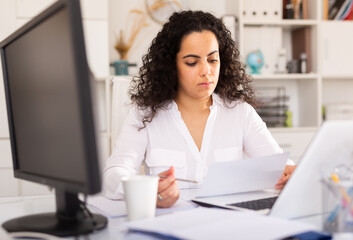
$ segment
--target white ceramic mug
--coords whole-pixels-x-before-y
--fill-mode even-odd
[[[155,215],[159,176],[154,176],[137,175],[131,176],[122,177],[122,181],[125,194],[125,200],[127,208],[128,216],[129,221],[141,219],[153,218]]]

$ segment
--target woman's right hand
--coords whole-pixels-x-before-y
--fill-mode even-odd
[[[159,179],[158,188],[157,207],[163,208],[167,208],[172,206],[179,198],[180,192],[177,184],[175,178],[174,172],[174,168],[172,165],[168,170],[160,173],[159,176],[164,176],[167,178],[161,178]]]

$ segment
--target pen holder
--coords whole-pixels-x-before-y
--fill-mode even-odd
[[[324,185],[323,190],[323,218],[324,230],[333,234],[352,234],[352,240],[353,238],[353,181],[345,181],[335,182],[330,179],[326,179],[322,181]]]

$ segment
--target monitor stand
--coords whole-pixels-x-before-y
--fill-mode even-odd
[[[105,217],[98,214],[91,214],[83,207],[81,202],[78,198],[77,193],[70,193],[56,189],[56,205],[57,211],[52,213],[47,213],[31,215],[21,217],[9,220],[2,225],[8,232],[38,232],[62,237],[75,236],[88,233],[105,228],[107,224],[107,220]]]

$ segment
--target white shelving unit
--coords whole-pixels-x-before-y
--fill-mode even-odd
[[[289,98],[289,109],[293,115],[293,128],[270,128],[271,132],[283,149],[291,152],[290,158],[298,160],[317,129],[323,121],[322,107],[332,103],[353,103],[353,69],[352,64],[353,46],[352,42],[353,32],[353,21],[322,21],[322,0],[308,0],[308,20],[296,19],[290,20],[282,19],[282,6],[282,0],[264,0],[260,1],[250,0],[239,0],[234,4],[229,4],[238,18],[238,47],[245,63],[248,52],[259,49],[263,52],[265,63],[263,74],[253,75],[255,89],[265,87],[284,87]],[[310,46],[311,64],[311,72],[306,74],[274,74],[276,59],[280,48],[285,48],[287,53],[287,60],[292,59],[292,47],[294,43],[291,38],[292,32],[301,28],[309,28],[311,37]],[[266,61],[268,65],[266,70]]]
[[[267,74],[253,75],[253,79],[257,81],[262,80],[278,80],[283,79],[300,80],[313,80],[318,78],[319,77],[318,74],[313,73],[305,74],[298,74],[292,73],[294,74]]]
[[[353,47],[352,41],[353,31],[353,21],[321,21],[322,30],[321,45],[322,59],[321,63],[322,67],[322,102],[324,106],[337,105],[337,109],[337,113],[351,113],[349,114],[353,119],[353,69],[352,65]],[[347,108],[339,108],[343,104],[349,107]],[[327,118],[332,118],[326,110]]]
[[[309,27],[318,25],[318,20],[300,20],[274,19],[264,19],[260,20],[256,19],[245,19],[242,21],[244,26],[261,26],[265,25],[272,26],[280,26],[284,28],[285,29],[294,29],[307,26]]]
[[[268,6],[272,6],[274,11],[282,10],[282,1],[278,0],[266,0],[259,6],[256,5],[254,0],[238,0],[235,11],[238,17],[239,49],[245,63],[247,54],[251,51],[259,49],[263,52],[266,64],[262,70],[265,74],[253,75],[255,88],[269,87],[284,87],[290,98],[289,107],[293,114],[293,127],[291,131],[295,132],[297,128],[307,127],[314,128],[320,125],[322,117],[321,110],[321,79],[319,61],[319,50],[318,37],[320,33],[320,24],[321,0],[314,0],[308,1],[308,19],[302,20],[290,20],[282,19],[282,14],[271,15],[271,8],[267,8],[262,11],[261,7]],[[309,28],[311,35],[311,63],[311,72],[306,74],[275,74],[278,53],[281,48],[285,48],[287,53],[287,60],[292,59],[292,46],[291,35],[293,31],[302,28]],[[264,11],[268,12],[266,15],[260,14]],[[256,12],[256,16],[250,14]]]

